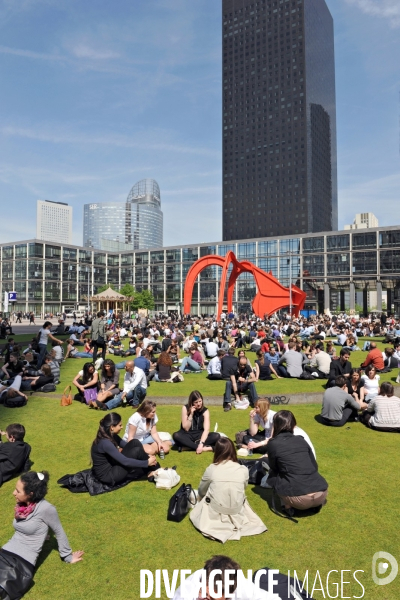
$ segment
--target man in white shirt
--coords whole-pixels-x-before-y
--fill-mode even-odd
[[[218,600],[225,600],[228,598],[235,600],[273,600],[276,596],[259,588],[259,587],[250,581],[243,582],[242,578],[237,575],[237,571],[241,571],[241,567],[234,561],[227,556],[217,555],[206,562],[203,569],[196,571],[186,579],[183,585],[179,587],[172,600],[207,600],[214,597]],[[229,587],[225,591],[225,571],[230,571],[229,578]],[[206,577],[206,583],[203,591],[201,582],[204,573]]]
[[[136,407],[143,401],[147,393],[147,386],[148,386],[145,372],[141,369],[135,366],[133,361],[128,361],[125,365],[125,373],[123,391],[107,402],[104,403],[104,410],[112,410],[120,405],[125,406],[130,405]]]
[[[217,356],[218,348],[218,344],[211,340],[208,340],[205,345],[206,352],[206,356],[209,358],[213,358]]]
[[[221,372],[221,360],[223,356],[227,353],[223,350],[218,350],[217,354],[209,363],[207,367],[208,376],[206,377],[210,380],[218,380],[222,379]]]

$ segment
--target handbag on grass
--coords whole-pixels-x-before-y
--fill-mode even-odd
[[[181,522],[189,511],[190,505],[196,504],[196,499],[193,503],[193,497],[196,498],[194,493],[191,485],[183,483],[181,486],[170,499],[168,511],[167,516],[167,520],[177,522]]]
[[[60,405],[63,406],[67,406],[71,405],[73,401],[72,398],[72,390],[70,385],[65,388],[61,398]]]
[[[88,404],[92,401],[95,401],[97,398],[97,388],[92,388],[88,389],[85,389],[84,392],[84,396],[86,404]]]

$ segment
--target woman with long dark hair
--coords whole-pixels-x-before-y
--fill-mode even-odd
[[[181,422],[181,429],[173,434],[173,438],[180,451],[183,446],[195,450],[198,455],[203,452],[212,451],[215,444],[220,437],[218,433],[210,433],[210,415],[209,411],[204,405],[203,396],[199,391],[195,390],[190,394],[187,405],[182,407]]]
[[[131,481],[139,478],[148,473],[149,469],[157,464],[155,457],[147,455],[140,441],[133,439],[127,443],[118,435],[122,428],[122,422],[121,417],[118,413],[110,412],[100,422],[98,431],[95,439],[92,445],[91,452],[93,467],[92,467],[94,475],[103,483],[112,486],[117,485],[127,480]]]
[[[267,530],[266,526],[251,508],[246,499],[245,492],[248,483],[249,473],[248,468],[239,464],[237,459],[236,452],[233,442],[229,438],[222,437],[216,442],[213,462],[204,473],[198,489],[199,501],[190,514],[190,519],[195,527],[205,536],[225,543],[228,540],[238,540],[242,537],[259,534]]]
[[[320,509],[326,502],[328,487],[326,480],[318,473],[318,466],[311,447],[301,435],[294,435],[294,429],[296,425],[296,421],[292,412],[283,410],[276,413],[273,420],[273,433],[268,445],[268,460],[270,468],[270,473],[268,479],[268,484],[273,487],[281,499],[283,510],[293,517],[294,509],[305,510],[312,508]]]
[[[97,400],[100,402],[105,402],[119,393],[119,370],[117,370],[114,361],[110,359],[106,359],[103,363],[101,372],[100,383],[100,389],[97,396]],[[94,408],[98,408],[95,402],[91,402],[91,406]]]
[[[85,404],[85,390],[93,389],[97,390],[98,384],[98,374],[93,363],[87,361],[84,365],[82,370],[76,376],[73,381],[73,383],[76,387],[78,391],[74,399],[79,401]]]
[[[15,508],[15,517],[13,523],[15,531],[14,536],[0,549],[0,598],[6,600],[15,600],[21,598],[28,590],[32,584],[36,563],[45,541],[49,528],[53,531],[57,540],[59,553],[62,560],[71,564],[81,561],[84,551],[72,552],[55,507],[44,499],[48,490],[49,475],[46,471],[40,472],[31,471],[21,475],[16,484],[13,494],[17,502]]]

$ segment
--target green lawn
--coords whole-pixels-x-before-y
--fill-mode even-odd
[[[364,598],[392,600],[400,596],[400,577],[388,586],[376,586],[371,579],[372,555],[385,550],[400,559],[397,529],[398,516],[398,461],[400,437],[393,434],[378,434],[356,423],[340,429],[325,428],[315,421],[320,405],[299,405],[291,407],[300,426],[306,430],[315,446],[320,471],[329,483],[328,505],[317,515],[301,519],[295,524],[274,515],[268,508],[269,491],[249,485],[247,496],[251,505],[268,527],[268,533],[223,545],[205,538],[193,528],[187,517],[180,525],[166,521],[167,505],[172,492],[157,490],[146,481],[133,483],[120,490],[93,498],[86,494],[75,495],[58,487],[56,483],[59,476],[89,467],[90,448],[101,414],[77,403],[61,409],[58,400],[33,396],[27,406],[18,410],[6,409],[0,404],[0,428],[4,429],[10,422],[21,421],[27,428],[26,440],[33,446],[34,470],[47,469],[51,475],[48,500],[56,505],[73,549],[85,549],[84,561],[76,565],[67,565],[60,562],[54,539],[46,543],[35,579],[36,584],[26,598],[30,600],[64,599],[68,600],[139,599],[139,569],[187,569],[196,570],[213,554],[224,553],[238,561],[244,569],[257,569],[267,565],[284,571],[296,569],[300,578],[308,570],[312,582],[319,570],[325,593],[314,591],[314,599],[326,598],[326,578],[329,571],[338,570],[331,575],[332,584],[340,578],[340,570],[364,570],[356,575],[365,588]],[[211,461],[211,454],[200,455],[172,452],[164,461],[163,466],[176,465],[182,481],[197,486],[204,470]],[[188,375],[182,385],[152,384],[149,396],[186,394],[197,387],[206,395],[217,395],[218,382],[207,382],[202,375]],[[248,425],[248,411],[223,412],[220,407],[210,407],[212,426],[218,421],[219,429],[230,437]],[[14,481],[4,484],[0,491],[0,542],[4,543],[11,536],[14,500],[12,494]],[[174,432],[179,428],[180,406],[158,406],[159,430]],[[354,582],[343,587],[343,597],[360,597],[363,591],[346,571],[342,579]],[[72,360],[63,365],[63,383],[70,379],[84,361]],[[279,381],[266,384],[277,388],[282,385],[320,386],[319,382],[290,382]],[[125,425],[130,413],[130,408],[120,411]],[[330,589],[331,598],[336,594],[333,585]]]

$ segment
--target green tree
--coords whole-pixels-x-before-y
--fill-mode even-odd
[[[133,285],[127,283],[120,288],[119,293],[127,297],[134,297],[137,293]]]
[[[132,305],[133,310],[137,310],[142,308],[150,310],[154,309],[154,298],[150,290],[144,290],[141,292],[136,292],[134,298]]]

